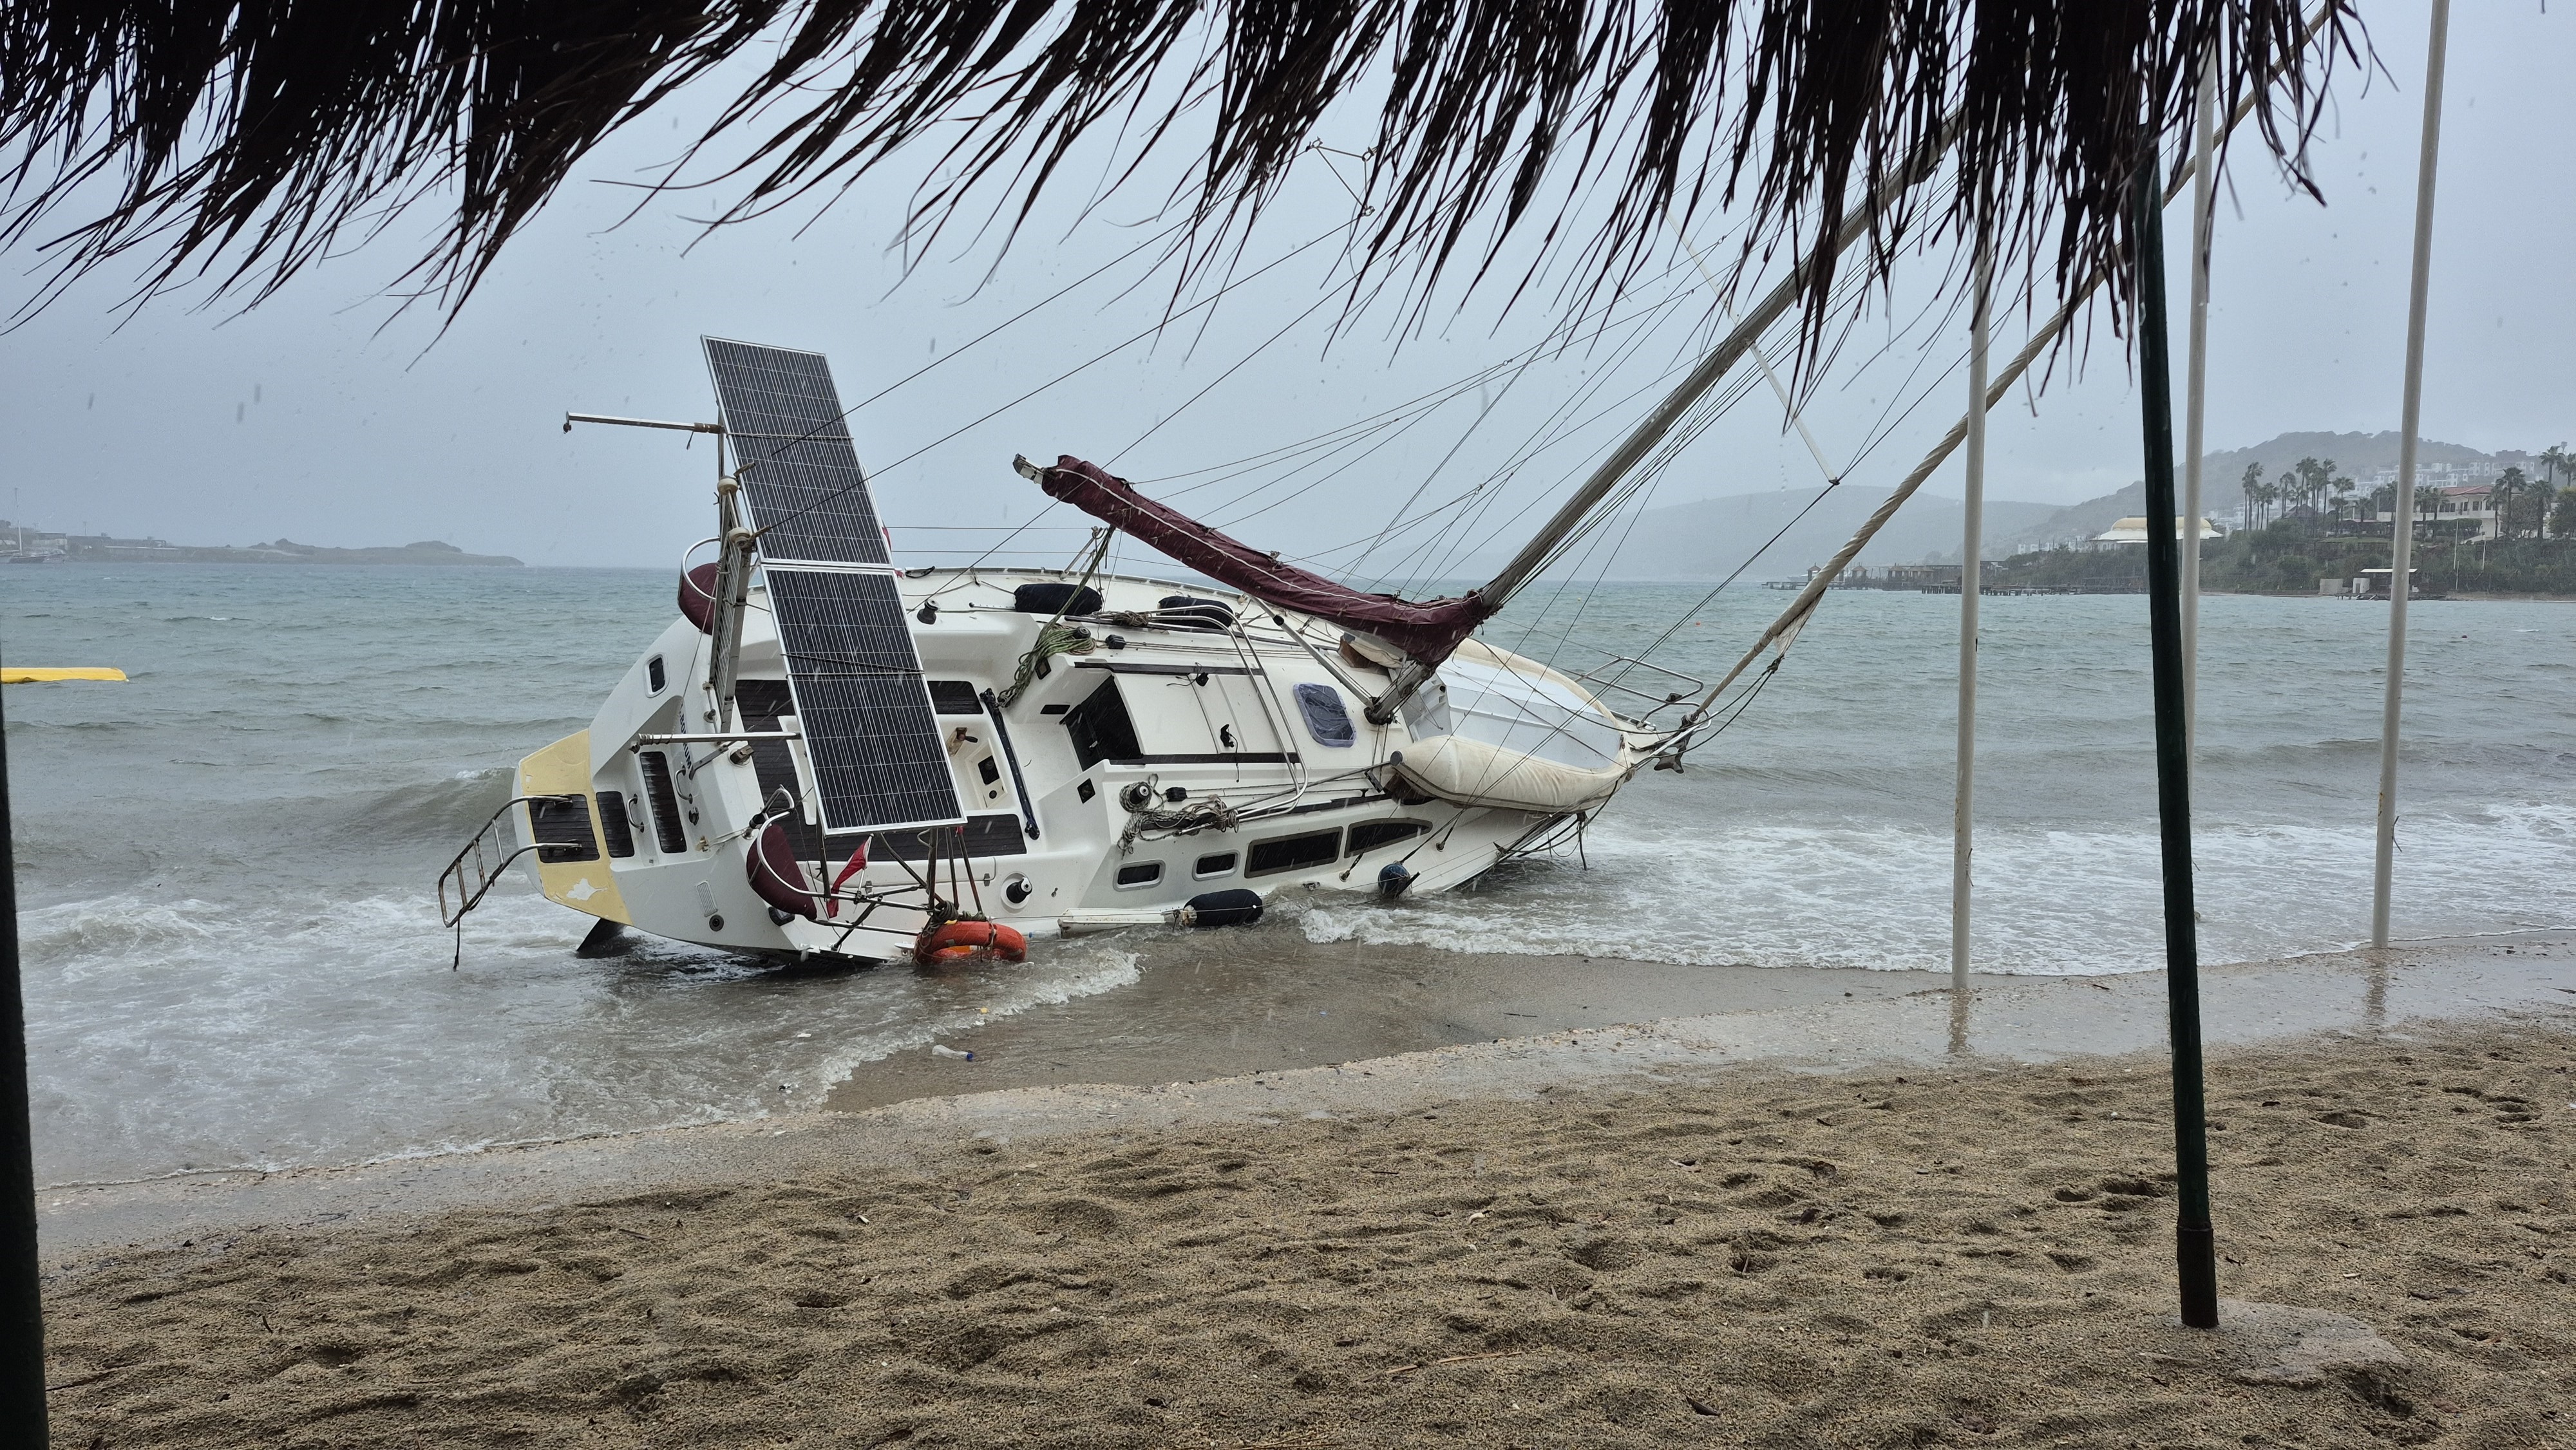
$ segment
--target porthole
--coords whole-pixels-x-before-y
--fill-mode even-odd
[[[1137,862],[1118,867],[1115,878],[1115,884],[1118,889],[1137,889],[1154,885],[1161,881],[1163,873],[1163,862]]]
[[[1229,851],[1199,857],[1194,864],[1193,871],[1194,879],[1205,880],[1226,876],[1233,872],[1238,858],[1237,853]]]
[[[664,658],[660,656],[653,656],[648,659],[646,666],[648,693],[659,694],[666,688],[667,680]]]

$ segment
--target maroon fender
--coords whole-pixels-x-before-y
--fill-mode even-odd
[[[749,885],[769,905],[811,920],[818,916],[817,899],[807,883],[806,868],[795,856],[793,845],[784,827],[774,821],[766,823],[750,843],[746,860]]]
[[[716,591],[719,568],[714,562],[699,565],[684,572],[678,589],[678,604],[683,615],[703,633],[711,633],[716,605]]]

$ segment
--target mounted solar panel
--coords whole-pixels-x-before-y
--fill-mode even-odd
[[[801,732],[817,783],[826,833],[959,823],[964,819],[938,722],[893,574],[843,569],[791,568],[773,564],[764,571]]]
[[[762,530],[759,548],[763,560],[891,566],[891,556],[851,440],[826,359],[821,354],[708,338],[702,340],[753,529]]]

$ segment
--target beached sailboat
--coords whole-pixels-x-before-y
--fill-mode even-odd
[[[747,953],[875,959],[974,951],[1016,955],[1025,936],[1140,924],[1245,922],[1281,890],[1437,891],[1465,884],[1503,861],[1562,842],[1649,758],[1666,736],[1612,708],[1593,684],[1472,638],[1501,592],[1418,603],[1357,591],[1228,538],[1075,458],[1017,467],[1047,493],[1160,550],[1216,587],[1084,569],[900,568],[879,521],[825,360],[818,354],[711,339],[704,344],[722,412],[718,432],[731,466],[718,485],[717,558],[685,570],[674,618],[612,689],[591,725],[524,758],[512,799],[441,878],[445,918],[458,922],[516,858],[529,857],[546,897],[599,919],[595,942],[626,928]]]

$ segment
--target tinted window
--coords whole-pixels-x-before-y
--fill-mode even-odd
[[[664,660],[659,656],[653,656],[647,662],[648,692],[657,694],[663,691],[667,684]]]
[[[1159,862],[1144,862],[1121,866],[1116,873],[1116,885],[1120,887],[1137,887],[1153,884],[1161,880],[1164,865]]]
[[[1233,851],[1203,856],[1197,859],[1193,869],[1194,876],[1205,879],[1230,873],[1236,864],[1237,856]]]
[[[1245,873],[1247,877],[1330,864],[1338,858],[1341,835],[1339,828],[1252,843],[1247,852]]]
[[[1412,838],[1428,831],[1431,827],[1425,822],[1396,820],[1363,822],[1349,827],[1347,851],[1356,855],[1383,845]]]

